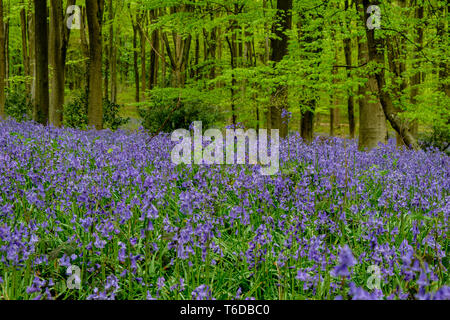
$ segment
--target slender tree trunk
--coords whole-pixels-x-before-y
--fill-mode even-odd
[[[114,44],[113,49],[111,55],[111,102],[116,104],[117,100],[117,58],[118,46]]]
[[[0,0],[0,118],[5,118],[5,81],[6,75],[5,54],[5,46],[4,23],[4,13],[3,0]]]
[[[172,37],[174,45],[174,50],[171,49],[166,32],[162,32],[162,38],[164,42],[165,48],[170,61],[170,65],[174,76],[172,76],[172,87],[184,87],[186,78],[185,73],[186,67],[188,63],[189,59],[191,39],[191,35],[188,35],[184,40],[182,35],[175,32],[172,33]],[[173,14],[177,12],[188,12],[192,9],[190,5],[182,5],[179,7],[171,7],[171,13]]]
[[[107,39],[105,35],[105,41],[103,41],[104,53],[105,51],[104,60],[104,75],[103,82],[104,80],[103,88],[104,94],[103,92],[103,97],[106,99],[110,100],[109,97],[110,67],[111,53],[113,48],[110,46],[112,33],[110,28],[109,32],[110,31],[108,35],[109,39]],[[107,5],[108,15],[108,22],[110,26],[111,29],[112,26],[112,22],[109,18],[112,13],[112,1],[108,0]]]
[[[292,28],[292,0],[277,0],[277,20],[273,26],[273,32],[277,37],[276,39],[272,39],[271,43],[272,51],[271,60],[278,64],[288,52],[288,38],[287,31]],[[287,85],[282,85],[277,87],[275,92],[271,98],[271,104],[269,108],[272,129],[280,129],[280,137],[286,137],[288,133],[287,119],[282,119],[282,111],[284,110],[288,111],[289,107],[288,102],[288,92]]]
[[[354,105],[353,88],[349,88],[347,94],[348,94],[347,103],[348,112],[349,130],[350,139],[355,139],[355,124],[354,109]],[[352,65],[352,57],[351,38],[348,36],[346,36],[343,41],[344,43],[344,49],[345,59],[346,63],[347,77],[351,84],[351,70],[350,66]],[[350,7],[349,0],[345,0],[345,11],[349,10]]]
[[[88,126],[95,126],[96,130],[101,130],[103,126],[102,76],[102,19],[104,7],[104,0],[91,0],[86,2],[86,9],[89,33],[89,50],[90,54],[89,67],[89,80],[88,103]]]
[[[161,41],[161,56],[162,54],[161,63],[161,87],[166,87],[166,52],[165,45],[163,41]],[[163,31],[160,28],[159,33],[160,37]]]
[[[332,107],[330,109],[330,136],[332,137],[336,135],[336,130],[339,125],[339,109],[340,99],[338,90],[337,86],[339,82],[338,75],[339,71],[337,67],[334,67],[332,71],[333,79],[333,84],[335,89],[332,94],[331,99],[331,103]],[[335,48],[335,63],[338,64],[339,58],[339,49],[337,45]],[[332,31],[332,40],[336,42],[336,32]]]
[[[137,38],[138,28],[135,24],[133,27],[133,48],[134,66],[135,86],[135,98],[136,102],[140,102],[140,89],[139,72],[138,61],[137,42]]]
[[[49,118],[49,82],[48,59],[48,39],[47,10],[47,0],[35,0],[35,35],[36,43],[35,47],[36,63],[36,94],[34,108],[33,119],[40,124],[46,125]]]
[[[4,15],[6,16],[6,20],[4,16],[4,24],[5,50],[6,72],[5,84],[6,88],[10,86],[10,80],[9,82],[10,74],[10,14],[11,4],[9,0],[7,2],[6,9],[6,11],[4,7]]]
[[[35,31],[35,27],[34,20],[35,22],[34,14],[32,14],[32,8],[29,8],[28,14],[28,26],[29,38],[30,50],[29,48],[30,56],[30,72],[32,77],[31,84],[31,100],[34,107],[36,95],[36,46]],[[34,112],[33,110],[33,114],[34,116]],[[31,1],[30,4],[31,6]]]
[[[449,60],[447,59],[441,59],[439,66],[439,71],[438,76],[439,74],[440,89],[445,93],[447,97],[450,97],[450,83],[448,80]],[[448,25],[446,25],[443,18],[438,25],[437,30],[437,34],[441,42],[446,40],[444,39],[448,39]],[[447,7],[443,4],[441,8],[438,12],[443,17],[447,17],[450,10],[450,6],[447,2]],[[450,116],[449,119],[450,122]]]
[[[82,81],[80,81],[80,88],[84,87],[88,88],[87,77],[88,79],[89,73],[89,59],[90,55],[89,50],[89,44],[86,36],[87,24],[87,19],[86,8],[82,6],[81,11],[81,15],[80,36],[81,48],[83,55],[85,59],[84,68],[84,76],[82,77]]]
[[[152,89],[157,86],[158,82],[159,57],[158,56],[156,52],[152,48],[150,55],[150,74],[149,72],[150,79],[149,84],[150,82],[150,87],[148,88]],[[153,48],[157,50],[163,52],[160,48],[159,30],[154,30],[151,35],[151,40]],[[157,14],[156,10],[151,10],[150,13],[150,17],[152,24],[157,18]]]
[[[264,44],[264,49],[263,63],[266,65],[270,58],[270,47],[269,30],[270,32],[268,25],[266,21],[266,19],[264,19],[264,29],[265,33]],[[264,17],[266,16],[266,12],[265,11],[267,8],[267,0],[263,0],[263,3]]]
[[[145,95],[146,87],[146,42],[144,36],[144,30],[140,30],[139,35],[140,35],[141,51],[141,91],[143,95]]]
[[[232,74],[230,93],[231,95],[231,102],[232,120],[232,124],[235,126],[237,123],[236,109],[235,102],[235,93],[236,79],[234,74],[234,70],[236,67],[237,46],[236,41],[236,32],[235,34],[236,26],[237,21],[233,21],[232,24],[231,31],[232,33],[231,40],[227,36],[226,39],[229,47],[230,53],[230,62]]]
[[[413,65],[412,69],[417,71],[411,76],[410,81],[411,88],[410,99],[411,104],[416,105],[417,103],[417,97],[419,93],[419,87],[422,81],[420,63],[417,63],[416,60],[420,58],[419,49],[414,47],[414,54],[413,58],[415,61]],[[423,34],[424,36],[422,20],[420,21],[417,26],[416,43],[419,47],[423,47]],[[416,0],[415,1],[418,6],[415,10],[415,18],[421,20],[424,18],[424,8],[423,4],[418,5]],[[411,124],[411,132],[416,139],[418,135],[418,121],[414,120]]]
[[[58,127],[62,125],[62,120],[64,100],[64,85],[65,81],[64,72],[65,67],[62,54],[63,47],[62,38],[63,17],[62,12],[62,5],[61,1],[55,0],[50,0],[51,5],[50,30],[49,61],[51,68],[51,72],[50,85],[51,91],[49,99],[50,104],[49,107],[49,122]]]
[[[110,23],[109,32],[109,53],[108,51],[110,67],[111,81],[111,94],[110,101],[114,103],[116,102],[117,90],[117,45],[115,45],[115,41],[114,18],[114,12],[113,1],[109,0],[109,19]]]
[[[20,12],[21,27],[22,43],[22,59],[24,66],[24,73],[27,78],[31,76],[30,67],[30,58],[28,44],[28,28],[27,13],[25,8],[22,8]],[[30,94],[31,88],[29,79],[26,79],[25,84],[25,90],[27,94]]]
[[[333,105],[330,109],[330,136],[332,137],[336,135],[336,129],[338,128],[340,119],[339,118],[339,94],[338,96],[336,89],[333,96],[332,97],[332,105]],[[332,72],[334,77],[333,82],[336,86],[338,82],[337,76],[338,72],[338,68],[333,68]],[[338,61],[338,50],[336,47],[335,53],[336,61]]]

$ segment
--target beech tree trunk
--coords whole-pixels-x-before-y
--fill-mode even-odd
[[[30,58],[28,42],[28,26],[27,13],[25,8],[22,8],[20,12],[21,27],[22,43],[22,59],[24,67],[24,73],[25,77],[29,77],[31,76],[30,67]],[[28,78],[26,81],[25,79],[25,90],[27,94],[30,94],[31,88],[30,82]]]
[[[419,87],[422,82],[422,75],[420,67],[421,67],[420,63],[415,62],[412,67],[416,72],[411,76],[410,80],[411,90],[410,97],[410,101],[413,105],[417,104],[417,97],[419,93]],[[423,46],[423,35],[424,35],[422,23],[419,23],[417,29],[416,40],[415,40],[418,46],[421,47]],[[423,4],[418,5],[416,1],[415,1],[418,6],[415,10],[415,19],[424,19],[424,8]],[[418,124],[417,119],[411,123],[411,131],[415,138],[419,137],[418,136]],[[414,49],[414,53],[413,60],[420,59],[419,50],[416,46]]]
[[[32,78],[31,81],[31,85],[30,89],[31,93],[31,100],[33,103],[33,107],[36,95],[36,45],[34,19],[34,14],[32,14],[32,9],[30,6],[28,14],[28,35],[29,39],[30,65],[30,74]],[[34,115],[34,110],[33,113]]]
[[[104,0],[86,0],[86,11],[88,23],[89,35],[89,51],[90,55],[89,60],[88,83],[88,126],[94,126],[98,131],[103,128],[102,77],[102,37],[101,33],[102,25],[102,19],[104,7]]]
[[[69,39],[70,29],[66,27],[66,19],[63,19],[65,12],[63,12],[62,2],[58,0],[50,0],[51,8],[50,33],[49,60],[52,72],[51,74],[50,85],[51,91],[49,99],[50,104],[49,109],[49,120],[52,125],[59,127],[62,125],[63,118],[63,114],[65,79],[65,67],[67,47]],[[74,5],[76,0],[69,0],[68,6]]]
[[[4,23],[4,19],[3,0],[0,0],[0,117],[3,118],[5,117],[5,79],[6,75],[5,54],[5,46]]]
[[[158,76],[159,62],[159,58],[157,54],[153,48],[160,51],[160,47],[159,30],[154,30],[151,35],[152,49],[151,48],[150,59],[150,68],[149,77],[150,75],[149,84],[150,84],[149,88],[152,89],[158,84]],[[155,10],[151,10],[150,13],[150,17],[152,24],[154,21],[157,17],[157,11]]]
[[[49,118],[49,82],[48,59],[48,39],[47,10],[47,0],[34,0],[35,10],[35,37],[36,75],[35,74],[36,82],[36,94],[34,104],[33,120],[41,124],[46,125]]]
[[[397,132],[408,147],[415,150],[419,150],[419,145],[410,130],[408,125],[405,124],[399,116],[399,112],[395,108],[393,104],[392,99],[389,93],[385,91],[386,81],[384,68],[384,52],[383,50],[386,39],[377,34],[375,38],[375,32],[381,32],[380,30],[374,31],[377,29],[370,30],[366,27],[366,34],[368,42],[368,46],[369,60],[378,64],[378,67],[375,73],[375,77],[377,81],[378,89],[378,93],[383,110],[386,117],[396,132]],[[364,24],[370,16],[367,10],[370,5],[379,5],[381,1],[377,0],[370,1],[368,0],[362,0],[365,14],[364,15]]]
[[[273,32],[277,37],[276,39],[272,39],[271,44],[272,51],[271,60],[276,63],[281,61],[288,51],[288,36],[286,32],[292,28],[292,0],[277,0],[277,20],[273,26]],[[286,137],[288,133],[287,119],[282,119],[282,112],[284,108],[287,112],[289,108],[288,101],[288,92],[287,85],[282,85],[277,87],[275,92],[271,98],[271,103],[269,109],[271,123],[270,124],[271,129],[280,129],[280,137]]]
[[[378,85],[375,77],[369,74],[368,80],[364,85],[360,86],[358,94],[360,97],[358,101],[360,110],[359,119],[360,123],[358,144],[359,150],[370,150],[378,147],[378,143],[387,144],[387,135],[386,118],[378,98]],[[367,43],[362,43],[360,38],[358,42],[358,64],[362,65],[369,60]],[[377,100],[374,103],[373,100]]]
[[[146,13],[147,12],[143,11],[138,21],[139,25],[139,31],[141,50],[141,92],[145,99],[146,83],[146,43],[144,25],[146,22]]]
[[[134,66],[135,86],[135,100],[136,102],[140,102],[140,90],[139,71],[138,62],[137,41],[137,37],[138,29],[137,25],[133,25],[133,56],[134,62],[133,66]]]
[[[307,142],[311,142],[313,139],[313,135],[314,129],[313,131],[314,119],[314,112],[310,110],[306,110],[302,112],[301,121],[301,136],[303,140]],[[310,104],[311,107],[315,106],[316,101],[311,101]]]

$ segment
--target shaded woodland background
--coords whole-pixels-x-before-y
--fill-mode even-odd
[[[248,128],[279,128],[283,137],[291,130],[300,131],[304,140],[311,141],[315,134],[358,138],[360,149],[376,147],[378,143],[385,143],[390,135],[396,136],[397,144],[416,149],[431,146],[448,150],[450,130],[448,2],[435,0],[327,0],[247,0],[243,1],[173,0],[156,1],[94,0],[0,0],[0,115],[57,126],[137,129],[141,124],[152,133],[186,127],[194,120],[203,121],[205,128],[209,126],[242,125]],[[368,29],[366,22],[375,18],[366,10],[372,5],[380,6],[381,29]],[[77,5],[79,10],[66,11],[72,5]],[[68,19],[76,28],[68,29]]]

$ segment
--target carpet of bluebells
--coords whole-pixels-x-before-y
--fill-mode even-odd
[[[257,165],[192,166],[171,164],[170,152],[174,145],[169,135],[160,134],[148,142],[149,135],[142,130],[134,132],[86,131],[39,126],[33,123],[19,123],[10,120],[0,122],[0,299],[450,299],[449,272],[450,157],[434,150],[416,152],[396,149],[393,143],[370,152],[358,152],[356,142],[339,139],[318,139],[308,146],[295,134],[280,144],[280,173],[272,176],[261,176]]]

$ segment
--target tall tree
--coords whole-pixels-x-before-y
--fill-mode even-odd
[[[6,69],[5,60],[5,47],[4,24],[3,0],[0,0],[0,117],[4,117],[5,115],[5,84],[6,72],[5,67]]]
[[[387,133],[386,118],[379,100],[378,93],[378,86],[376,78],[372,73],[368,73],[366,68],[360,67],[360,76],[365,79],[364,83],[359,86],[358,90],[359,118],[360,125],[359,129],[358,146],[360,150],[370,150],[376,148],[380,143],[384,144],[387,143]],[[369,56],[366,36],[358,36],[358,65],[365,66],[369,61]],[[364,17],[364,8],[360,5],[358,5],[358,13],[360,17]],[[366,24],[364,23],[362,28],[366,29]]]
[[[386,118],[378,97],[378,85],[376,79],[373,75],[365,75],[367,81],[359,87],[359,120],[360,124],[359,133],[358,146],[360,150],[370,150],[376,148],[380,142],[383,144],[387,143],[387,135]],[[369,61],[367,42],[360,37],[358,43],[358,57],[359,65],[365,64]]]
[[[50,3],[51,7],[50,11],[51,15],[50,20],[50,33],[49,60],[51,68],[51,72],[50,85],[51,91],[49,99],[49,119],[50,123],[58,127],[62,125],[65,87],[65,68],[68,44],[69,42],[70,29],[64,23],[67,19],[63,13],[62,2],[58,0],[51,0]],[[76,2],[76,0],[68,0],[68,6],[73,6]]]
[[[354,109],[354,102],[353,91],[351,87],[346,94],[348,94],[347,103],[348,116],[349,126],[349,134],[352,140],[355,136],[355,130],[356,124],[355,126]],[[351,73],[352,57],[351,36],[345,36],[343,41],[344,43],[344,50],[346,65],[347,77],[351,83]],[[348,12],[351,7],[349,0],[345,0],[345,11]],[[346,26],[349,30],[351,27],[350,22],[346,21]]]
[[[145,95],[146,87],[146,83],[147,79],[146,74],[147,70],[146,69],[146,42],[147,42],[145,38],[146,34],[145,26],[147,21],[147,12],[144,8],[141,13],[137,15],[139,16],[138,17],[139,35],[141,48],[141,92],[144,97]]]
[[[385,42],[389,40],[382,30],[372,29],[367,28],[366,33],[368,45],[369,60],[377,64],[377,68],[374,74],[377,81],[378,89],[378,93],[383,110],[386,117],[396,132],[397,132],[408,147],[414,149],[420,149],[417,141],[412,134],[409,127],[399,116],[399,111],[394,106],[390,93],[386,91],[386,79],[384,65],[384,52]],[[359,0],[362,1],[365,14],[363,19],[364,23],[370,18],[370,14],[368,11],[369,5],[380,5],[380,0],[375,0],[371,1],[367,0]]]
[[[273,32],[276,36],[276,38],[271,40],[271,50],[272,48],[271,60],[276,63],[280,62],[288,52],[288,36],[287,31],[292,28],[292,0],[277,0],[277,12],[276,17],[277,21],[273,25]],[[271,103],[269,108],[270,126],[273,129],[280,129],[280,137],[286,137],[288,133],[287,119],[282,119],[282,110],[289,110],[288,101],[288,93],[287,85],[283,84],[276,87],[276,89],[271,98]]]
[[[165,48],[170,61],[170,65],[174,76],[172,78],[172,87],[181,87],[185,86],[186,76],[185,72],[189,59],[190,48],[192,36],[190,34],[185,37],[184,38],[182,34],[175,32],[172,33],[174,48],[172,49],[169,42],[166,32],[162,32],[162,38],[164,42]],[[183,4],[176,7],[171,7],[170,10],[171,14],[190,12],[193,8],[191,4]]]
[[[94,126],[99,130],[103,128],[102,78],[102,23],[104,7],[104,0],[86,0],[86,9],[89,33],[89,60],[88,83],[88,126]]]
[[[424,7],[423,3],[418,3],[418,0],[412,0],[416,6],[414,14],[415,18],[420,21],[417,27],[416,39],[415,40],[417,47],[414,47],[414,51],[413,55],[414,63],[412,67],[415,71],[411,77],[410,80],[411,91],[410,96],[410,103],[415,106],[418,102],[417,99],[419,92],[419,87],[422,82],[423,72],[419,71],[421,70],[420,65],[421,67],[420,61],[417,61],[421,58],[419,52],[423,46],[424,29],[423,27],[422,20],[424,17]],[[418,121],[414,120],[411,125],[411,130],[413,135],[417,138],[418,134]]]
[[[31,90],[30,82],[27,78],[31,76],[30,63],[30,55],[28,41],[29,37],[28,28],[27,10],[23,0],[21,2],[22,7],[20,11],[21,30],[22,42],[22,61],[24,68],[24,74],[27,79],[25,81],[25,90],[28,95]]]
[[[48,58],[48,39],[47,10],[47,0],[34,0],[35,10],[35,17],[34,21],[35,27],[35,45],[36,67],[36,91],[34,105],[33,119],[38,123],[46,125],[49,118],[49,81]]]

